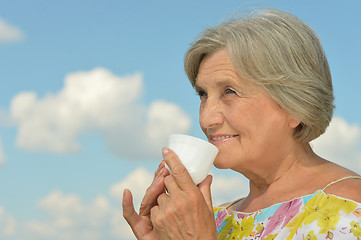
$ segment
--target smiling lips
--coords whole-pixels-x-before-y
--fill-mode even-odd
[[[239,135],[224,135],[222,136],[211,136],[211,143],[217,145],[215,144],[219,144],[227,141]]]

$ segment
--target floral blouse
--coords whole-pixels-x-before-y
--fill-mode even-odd
[[[287,202],[276,204],[270,207],[251,213],[245,213],[234,211],[229,215],[226,208],[214,207],[214,211],[218,236],[219,240],[230,239],[255,240],[297,240],[301,239],[310,240],[328,239],[341,240],[361,240],[361,203],[359,203],[333,195],[326,194],[323,189],[316,192],[316,193],[291,200]]]

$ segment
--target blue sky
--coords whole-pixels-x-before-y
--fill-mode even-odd
[[[320,37],[327,55],[333,76],[336,100],[335,118],[326,134],[313,144],[319,154],[361,172],[361,93],[360,63],[361,51],[361,2],[357,0],[333,1],[310,0],[300,1],[290,0],[250,1],[231,0],[227,1],[73,1],[66,0],[62,1],[0,1],[0,143],[0,238],[13,240],[70,239],[130,239],[129,230],[121,218],[121,193],[125,187],[133,189],[137,203],[161,158],[160,149],[166,142],[166,136],[172,132],[185,132],[199,137],[203,137],[198,125],[198,99],[190,85],[183,70],[183,56],[190,42],[207,27],[217,25],[229,15],[243,13],[254,7],[272,7],[292,13],[313,27]],[[246,183],[237,174],[212,169],[217,179],[214,185],[214,199],[219,202],[244,194],[232,191],[232,187],[236,186],[247,191]],[[223,187],[226,181],[229,188]]]

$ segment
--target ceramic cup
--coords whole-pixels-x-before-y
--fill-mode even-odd
[[[208,175],[215,158],[218,153],[218,148],[212,144],[208,142],[198,138],[192,136],[181,134],[173,134],[169,136],[168,147],[175,152],[189,173],[196,185],[203,181]]]

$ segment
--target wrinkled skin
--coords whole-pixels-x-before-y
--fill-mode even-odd
[[[154,180],[146,192],[141,204],[139,215],[134,209],[131,194],[129,190],[124,190],[123,205],[123,215],[132,229],[136,237],[141,240],[168,239],[217,239],[215,223],[213,214],[210,187],[213,178],[209,175],[203,182],[196,186],[187,171],[174,152],[167,148],[163,148],[163,154],[164,160],[172,172],[171,176],[164,166],[164,162],[161,163],[155,174]],[[167,194],[164,190],[167,189]]]

